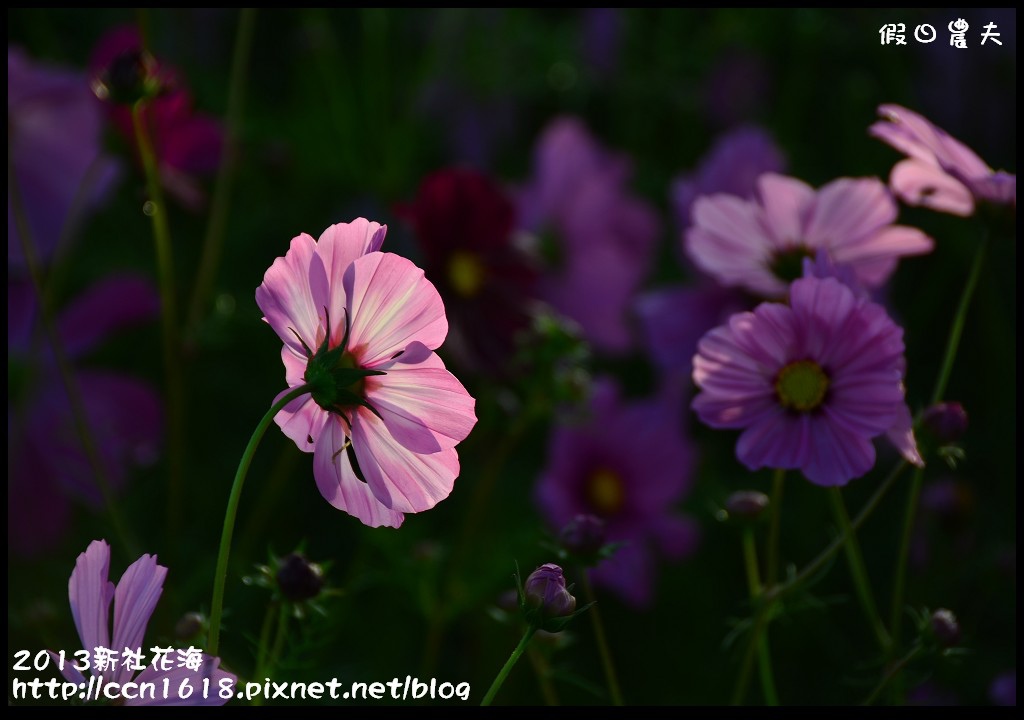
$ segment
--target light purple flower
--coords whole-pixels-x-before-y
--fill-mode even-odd
[[[555,237],[560,261],[541,282],[541,294],[557,311],[578,322],[591,344],[610,352],[625,352],[633,343],[629,314],[632,298],[649,271],[659,226],[651,206],[629,195],[625,186],[631,172],[628,160],[601,147],[577,118],[563,117],[552,122],[542,135],[535,152],[533,181],[520,195],[520,219],[525,229],[535,232],[551,231]]]
[[[869,133],[909,156],[894,167],[890,176],[890,185],[904,203],[962,216],[971,216],[978,201],[1016,206],[1016,176],[1003,171],[994,171],[972,150],[920,115],[899,105],[883,104],[877,109],[882,119],[869,128]]]
[[[237,677],[219,668],[220,659],[202,653],[199,667],[179,666],[177,652],[170,655],[171,667],[167,669],[149,662],[152,654],[143,643],[145,631],[162,591],[168,568],[157,564],[155,555],[143,555],[126,569],[117,585],[109,581],[110,547],[105,540],[95,540],[79,555],[69,581],[69,598],[74,622],[84,649],[89,653],[91,673],[106,683],[155,683],[159,686],[153,697],[123,698],[123,705],[224,705],[234,694],[233,690],[225,700],[220,693],[222,680],[230,680],[232,691]],[[118,653],[112,667],[97,670],[95,648],[103,648]],[[86,683],[86,677],[74,666],[76,661],[65,661],[62,673],[69,682]],[[126,660],[125,649],[136,653],[142,651],[146,668],[139,673]],[[186,680],[193,691],[187,699],[179,696],[178,691]],[[168,682],[169,696],[165,698],[162,691],[165,678]],[[209,691],[204,698],[203,679],[209,679]],[[113,626],[109,623],[113,603]]]
[[[115,162],[101,154],[102,114],[98,102],[91,92],[84,73],[36,64],[21,49],[8,47],[8,124],[9,152],[34,247],[40,261],[46,262],[54,252],[63,233],[79,219],[81,212],[100,201],[116,179],[118,168]],[[23,251],[8,188],[8,248],[9,268],[24,266]]]
[[[537,611],[544,618],[555,618],[569,616],[574,612],[576,605],[576,599],[567,589],[562,569],[558,564],[548,563],[539,567],[529,575],[524,583],[524,598],[527,606]]]
[[[767,132],[757,127],[743,127],[720,136],[693,172],[674,178],[671,193],[671,201],[679,227],[685,230],[690,226],[692,205],[699,196],[723,193],[750,200],[754,198],[757,187],[756,180],[765,172],[782,172],[786,165],[785,157]]]
[[[693,225],[685,236],[685,250],[696,265],[726,286],[741,286],[762,297],[777,298],[785,294],[788,283],[802,274],[802,258],[813,257],[820,248],[826,250],[834,263],[849,266],[860,283],[873,288],[887,281],[900,257],[928,253],[934,241],[918,229],[893,224],[898,212],[896,201],[878,178],[838,178],[817,191],[796,178],[769,173],[758,178],[758,201],[748,201],[724,194],[699,198],[693,206]]]
[[[38,317],[38,309],[33,291],[26,281],[8,282],[9,393],[8,429],[9,543],[17,554],[31,555],[47,550],[61,538],[70,520],[72,499],[97,507],[101,498],[92,469],[75,424],[71,402]],[[73,370],[86,419],[107,478],[115,490],[123,485],[131,469],[155,461],[161,438],[161,406],[157,394],[149,384],[113,371],[94,368]],[[157,291],[142,277],[124,275],[105,278],[78,297],[55,317],[61,342],[70,362],[80,361],[116,331],[153,319],[158,313]]]
[[[807,277],[792,283],[789,304],[763,303],[753,311],[734,315],[728,323],[709,332],[699,343],[692,377],[701,391],[691,405],[701,420],[712,427],[742,429],[737,446],[737,459],[752,471],[764,467],[800,470],[811,482],[825,486],[843,485],[869,471],[876,461],[872,439],[885,433],[910,463],[923,464],[912,435],[910,412],[905,403],[903,380],[905,368],[903,333],[881,306],[859,297],[836,279]]]
[[[680,558],[692,552],[698,543],[695,523],[673,511],[676,504],[685,497],[692,485],[695,451],[683,431],[679,404],[669,397],[623,403],[616,386],[607,378],[594,383],[589,421],[583,426],[556,426],[550,441],[547,464],[536,487],[536,501],[551,527],[559,530],[581,513],[593,514],[605,520],[607,541],[624,543],[615,553],[592,570],[593,579],[636,607],[648,606],[652,600],[655,577],[655,550],[670,558]]]

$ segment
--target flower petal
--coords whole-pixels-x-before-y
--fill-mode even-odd
[[[350,463],[347,451],[342,450],[347,440],[340,418],[331,416],[319,438],[314,451],[314,474],[317,486],[323,496],[331,505],[352,515],[370,527],[400,527],[404,518],[403,514],[388,508],[379,501],[366,483],[357,477]]]
[[[360,467],[374,496],[393,511],[405,513],[420,512],[431,508],[449,495],[459,471],[458,455],[454,449],[444,449],[431,454],[417,454],[403,447],[391,434],[381,420],[364,408],[360,409],[353,421],[352,440]]]
[[[808,480],[822,486],[842,486],[852,479],[863,475],[873,467],[875,460],[875,451],[872,442],[864,436],[841,429],[829,419],[819,417],[819,421],[810,425],[811,434],[810,451],[806,461],[801,465],[801,470]]]
[[[346,298],[342,281],[348,266],[357,259],[371,252],[379,251],[385,238],[387,226],[360,217],[349,223],[340,223],[329,226],[320,236],[315,251],[321,262],[328,280],[327,297],[319,300],[329,311],[333,331],[331,341],[332,346],[339,345],[344,335],[344,315]]]
[[[970,216],[974,210],[974,198],[971,190],[958,180],[931,164],[912,159],[901,161],[895,165],[890,175],[890,185],[898,197],[905,203],[912,206],[919,206],[964,217]]]
[[[298,356],[305,356],[305,352],[295,333],[314,351],[321,337],[323,308],[316,307],[311,286],[311,267],[316,249],[315,243],[312,237],[304,233],[293,239],[286,256],[277,258],[265,274],[263,283],[256,289],[256,301],[267,321],[285,344],[289,346]],[[321,290],[317,293],[326,297],[326,290]]]
[[[159,296],[150,281],[141,276],[129,275],[118,275],[105,277],[79,296],[60,313],[59,330],[68,357],[75,357],[90,351],[115,330],[155,318],[159,313]]]
[[[362,367],[372,368],[391,359],[415,340],[432,349],[436,349],[444,340],[448,329],[443,303],[435,288],[424,276],[424,272],[407,259],[394,254],[374,252],[358,259],[351,264],[345,274],[344,283],[351,318],[349,348]]]
[[[828,247],[835,257],[836,250],[848,245],[859,244],[862,239],[894,221],[898,213],[897,205],[883,182],[876,178],[840,178],[829,183],[819,190],[807,221],[805,237],[810,247]]]
[[[934,242],[930,237],[916,228],[893,225],[885,227],[856,243],[834,248],[831,253],[834,261],[841,264],[853,265],[858,280],[870,287],[876,287],[888,279],[897,258],[928,253],[934,248]],[[879,261],[893,261],[887,264]]]
[[[167,568],[157,564],[156,556],[147,554],[142,556],[126,569],[117,586],[114,601],[114,619],[112,644],[111,649],[121,652],[126,648],[136,651],[142,647],[144,634],[150,618],[161,595],[163,585],[167,572]],[[131,668],[119,663],[112,679],[118,682],[122,682],[130,678],[132,673]]]
[[[815,201],[815,192],[813,188],[798,179],[773,173],[765,173],[757,179],[757,188],[763,210],[763,218],[775,241],[776,246],[783,248],[801,244],[805,236],[804,227]]]
[[[88,547],[86,551],[79,555],[69,581],[69,598],[75,625],[84,648],[90,652],[96,647],[110,647],[109,639],[110,605],[115,593],[115,585],[108,581],[110,556],[110,546],[103,540],[94,540]]]
[[[153,683],[157,691],[150,697],[137,690],[140,697],[125,700],[124,706],[221,706],[235,697],[237,679],[236,675],[219,668],[220,659],[204,653],[202,666],[196,671],[185,666],[173,668],[165,671],[157,669],[151,664],[136,677],[134,683],[140,689],[143,683]],[[221,696],[222,682],[225,678],[231,681],[228,697]],[[193,692],[186,697],[181,697],[179,693],[186,682]],[[165,680],[169,691],[165,699],[162,691]],[[208,686],[209,692],[202,692]]]

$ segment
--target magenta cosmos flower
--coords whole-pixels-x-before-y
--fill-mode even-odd
[[[885,185],[876,178],[838,178],[817,191],[796,178],[770,173],[759,176],[757,201],[749,201],[725,194],[698,198],[692,209],[693,225],[685,235],[685,250],[694,263],[725,286],[739,286],[763,297],[776,298],[784,296],[788,283],[801,276],[803,257],[814,257],[819,249],[825,249],[835,264],[849,266],[860,283],[874,288],[887,281],[900,257],[925,253],[932,249],[932,239],[916,228],[893,225],[899,207]]]
[[[591,344],[604,351],[622,354],[634,345],[630,302],[649,272],[659,229],[656,213],[648,204],[630,195],[627,185],[631,172],[629,159],[600,146],[580,120],[564,116],[553,121],[542,134],[535,150],[533,180],[520,196],[520,221],[523,228],[535,233],[553,233],[555,241],[543,250],[550,250],[552,266],[541,280],[540,293],[558,312],[579,323]]]
[[[799,469],[811,482],[825,486],[843,485],[871,469],[876,459],[872,439],[885,433],[909,461],[923,466],[911,429],[911,417],[904,399],[903,379],[905,368],[903,333],[881,306],[857,296],[837,279],[808,277],[792,283],[789,304],[763,303],[752,312],[737,313],[726,324],[710,331],[699,343],[692,376],[700,391],[691,405],[701,420],[712,427],[743,429],[737,447],[737,458],[752,471],[761,467]]]
[[[317,241],[305,233],[293,239],[288,253],[274,262],[255,294],[266,320],[285,344],[282,353],[289,388],[312,382],[314,391],[291,402],[274,419],[302,451],[314,453],[314,474],[318,488],[328,502],[372,526],[399,527],[405,514],[427,510],[449,495],[460,467],[455,445],[466,437],[476,421],[474,400],[433,351],[444,341],[448,328],[442,299],[422,271],[405,258],[380,251],[387,227],[362,219],[330,226]]]
[[[877,110],[882,119],[869,128],[870,133],[909,157],[893,166],[889,184],[904,203],[962,216],[972,215],[978,201],[1016,206],[1016,176],[1003,171],[995,171],[969,148],[915,112],[895,104],[883,104]]]
[[[635,607],[647,607],[653,598],[657,553],[677,559],[692,553],[698,542],[698,531],[693,521],[675,512],[675,507],[688,493],[692,484],[696,452],[683,430],[681,409],[673,394],[640,401],[624,402],[612,380],[595,381],[587,424],[555,427],[549,443],[548,460],[535,491],[539,507],[552,528],[561,529],[580,514],[592,514],[605,521],[607,542],[624,544],[612,555],[592,570],[594,582],[610,589]]]
[[[110,547],[105,540],[95,540],[79,555],[68,584],[70,604],[75,625],[84,649],[89,653],[90,672],[105,683],[154,683],[157,687],[152,697],[142,692],[135,698],[124,697],[119,703],[127,705],[223,705],[235,694],[232,690],[225,699],[221,695],[222,681],[227,680],[233,690],[237,677],[219,668],[220,659],[204,654],[196,657],[196,665],[179,664],[178,652],[170,652],[166,670],[162,662],[154,663],[150,649],[143,644],[145,631],[162,591],[168,568],[158,564],[155,555],[143,555],[126,569],[117,585],[109,581]],[[79,656],[68,652],[61,672],[68,681],[85,685],[87,678],[74,666],[81,661]],[[111,665],[100,670],[97,666],[102,660],[95,648],[103,648],[113,652]],[[142,653],[141,665],[147,666],[140,673],[126,652]],[[193,690],[185,698],[178,694],[184,683]],[[203,697],[204,678],[209,680],[209,692]],[[169,696],[162,695],[166,680]],[[113,627],[109,622],[113,603]]]

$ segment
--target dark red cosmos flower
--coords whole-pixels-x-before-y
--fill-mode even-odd
[[[450,322],[448,343],[458,362],[473,370],[499,373],[506,370],[513,353],[516,334],[528,326],[530,301],[534,298],[538,271],[533,259],[515,243],[516,211],[506,193],[491,179],[476,171],[462,168],[444,168],[424,178],[413,201],[398,208],[398,213],[411,223],[424,256],[423,263],[426,274],[444,299]]]

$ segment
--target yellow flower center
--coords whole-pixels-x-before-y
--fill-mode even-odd
[[[599,468],[590,475],[586,491],[588,501],[596,514],[607,517],[612,516],[620,511],[624,503],[624,491],[623,484],[618,474],[606,468]]]
[[[829,384],[829,378],[816,362],[809,360],[803,360],[789,363],[778,373],[775,383],[775,390],[780,403],[785,407],[800,412],[808,412],[818,407],[824,400]]]
[[[466,297],[474,297],[482,287],[485,276],[484,268],[478,257],[472,254],[462,251],[456,251],[452,256],[448,264],[449,279],[453,288],[457,293]]]

